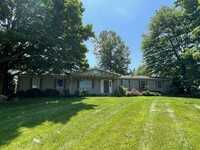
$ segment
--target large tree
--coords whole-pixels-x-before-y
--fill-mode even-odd
[[[124,42],[119,35],[115,34],[117,33],[113,31],[102,31],[99,36],[95,38],[93,42],[94,44],[94,54],[97,56],[98,62],[99,67],[107,70],[122,74],[126,74],[128,70],[128,66],[130,63],[130,51],[128,46],[126,46]]]
[[[179,81],[182,88],[187,90],[190,94],[191,87],[197,86],[200,84],[199,79],[200,79],[199,48],[199,43],[198,36],[194,36],[193,34],[198,34],[197,30],[198,30],[199,25],[195,20],[200,18],[195,15],[196,19],[192,17],[195,11],[188,15],[187,11],[183,11],[183,7],[178,7],[177,9],[164,6],[160,10],[156,12],[156,15],[152,19],[149,25],[149,33],[143,35],[142,49],[145,62],[147,64],[147,68],[150,73],[155,75],[172,77]],[[195,3],[188,1],[187,2],[191,4],[192,3],[196,5],[196,9],[199,5],[197,0]],[[178,3],[179,5],[184,3]]]
[[[91,24],[84,26],[82,23],[82,14],[84,10],[82,3],[78,0],[25,0],[5,0],[0,2],[0,93],[7,94],[8,88],[8,78],[9,72],[17,72],[18,73],[23,72],[43,74],[48,74],[55,73],[53,74],[67,73],[74,70],[81,69],[89,66],[85,57],[87,49],[83,42],[93,35]]]

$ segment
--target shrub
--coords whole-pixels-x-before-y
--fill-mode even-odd
[[[84,97],[88,94],[87,93],[86,89],[77,89],[75,92],[75,96],[80,97]]]
[[[8,99],[8,97],[4,95],[0,95],[0,102],[7,101]]]
[[[26,92],[26,96],[29,97],[35,97],[42,96],[43,95],[41,90],[37,88],[31,88],[33,89],[28,89]]]
[[[26,96],[26,92],[23,90],[17,92],[17,97],[21,98]]]
[[[114,93],[114,96],[118,97],[122,97],[122,95],[120,91],[118,90],[117,89]]]
[[[141,93],[138,91],[133,89],[129,91],[127,91],[126,95],[129,96],[141,96]]]
[[[127,90],[125,87],[121,86],[119,87],[119,91],[120,91],[122,96],[126,96]]]
[[[44,96],[59,96],[60,94],[60,92],[58,90],[54,89],[47,89],[43,92]]]
[[[117,89],[114,93],[114,96],[119,97],[126,96],[127,90],[125,87],[121,86],[120,86],[118,91]]]
[[[158,92],[152,92],[148,91],[144,91],[140,93],[144,96],[161,96],[162,94]]]
[[[70,91],[68,89],[64,89],[63,92],[65,97],[70,97]]]
[[[150,91],[144,91],[140,93],[143,95],[141,96],[150,96]]]

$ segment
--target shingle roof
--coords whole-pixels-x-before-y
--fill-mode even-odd
[[[123,79],[140,79],[153,80],[170,80],[167,78],[154,77],[144,76],[131,76],[125,75],[127,76],[122,76],[118,78]]]

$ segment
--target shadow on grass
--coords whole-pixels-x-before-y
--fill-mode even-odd
[[[20,127],[24,127],[31,128],[35,126],[39,125],[47,121],[49,122],[66,124],[69,121],[71,117],[76,116],[80,111],[93,109],[97,106],[95,105],[87,104],[82,101],[86,98],[36,98],[32,99],[27,99],[21,100],[17,102],[1,103],[0,106],[0,146],[4,145],[9,143],[16,138],[21,134],[19,130]]]

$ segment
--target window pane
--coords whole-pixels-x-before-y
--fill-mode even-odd
[[[33,78],[32,81],[32,88],[40,88],[40,78]]]
[[[147,88],[147,81],[142,80],[141,82],[140,80],[140,89],[144,89]]]
[[[57,87],[63,87],[64,84],[64,80],[62,79],[58,79],[57,82]]]
[[[88,80],[83,80],[85,81],[80,81],[80,88],[83,89],[92,89],[92,81]]]
[[[122,80],[122,86],[128,89],[129,89],[129,81],[127,80]]]
[[[157,87],[158,89],[162,89],[162,82],[161,81],[157,81]]]

